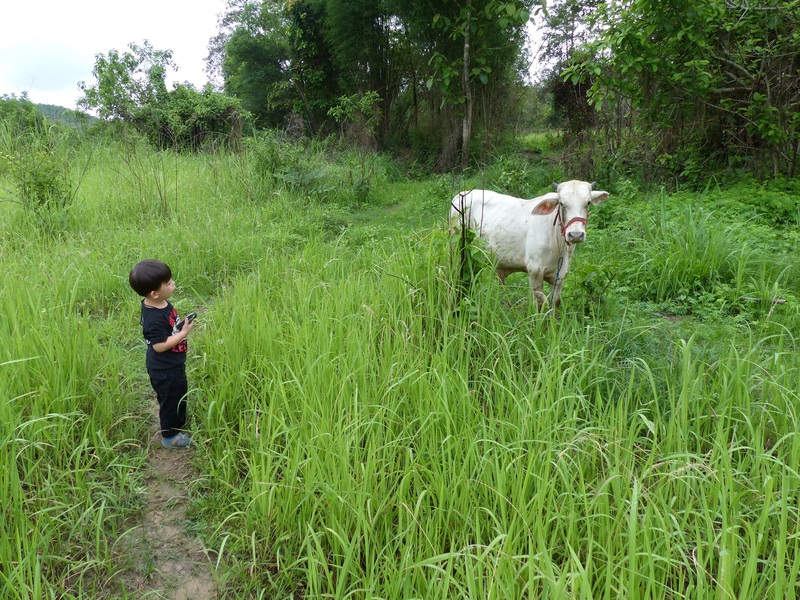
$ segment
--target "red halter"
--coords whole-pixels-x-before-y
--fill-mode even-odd
[[[558,223],[560,226],[562,237],[566,238],[566,231],[572,223],[577,222],[581,222],[586,227],[588,218],[575,217],[568,221],[566,225],[563,225],[563,219],[561,213],[562,206],[559,202],[553,224],[554,227]]]

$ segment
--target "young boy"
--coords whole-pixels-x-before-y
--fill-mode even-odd
[[[181,323],[176,310],[168,301],[176,287],[169,266],[157,260],[142,260],[134,266],[129,275],[130,287],[143,297],[141,305],[141,322],[143,334],[147,344],[146,365],[151,384],[156,393],[159,406],[159,415],[163,446],[169,448],[184,448],[190,446],[191,438],[182,431],[186,422],[186,398],[188,387],[185,366],[187,347],[187,337],[191,332],[194,325],[191,319],[186,319]]]

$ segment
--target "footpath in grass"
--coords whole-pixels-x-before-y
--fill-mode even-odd
[[[215,554],[206,548],[201,539],[190,531],[190,524],[187,518],[187,508],[191,501],[192,483],[198,475],[192,464],[193,448],[176,450],[161,447],[158,429],[157,404],[155,408],[151,420],[151,449],[147,467],[150,473],[145,482],[147,500],[139,523],[129,530],[121,544],[123,554],[120,562],[127,566],[120,579],[125,592],[140,597],[163,597],[178,600],[211,600],[218,597],[220,591],[214,576]]]

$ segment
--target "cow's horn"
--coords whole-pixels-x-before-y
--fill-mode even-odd
[[[594,181],[590,183],[590,187],[593,189],[596,183],[596,181]]]
[[[554,182],[553,181],[553,186],[556,191],[558,190],[558,183]]]

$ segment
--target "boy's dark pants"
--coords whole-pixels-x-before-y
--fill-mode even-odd
[[[159,406],[159,416],[161,432],[163,437],[170,438],[176,435],[183,430],[187,418],[186,397],[188,390],[188,385],[184,365],[172,369],[149,372],[150,381],[153,388],[156,393]]]

